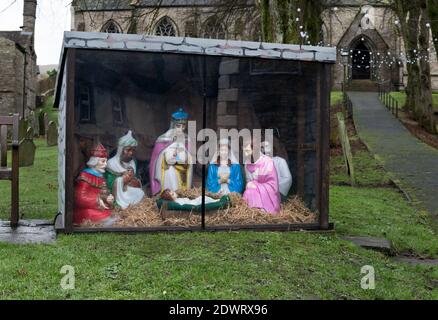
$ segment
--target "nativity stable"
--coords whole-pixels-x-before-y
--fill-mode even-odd
[[[59,111],[59,178],[59,213],[55,223],[60,232],[131,231],[239,230],[244,229],[271,230],[328,229],[332,227],[328,218],[329,156],[329,114],[331,79],[331,68],[336,60],[336,49],[330,48],[238,41],[120,34],[65,32],[55,104]]]

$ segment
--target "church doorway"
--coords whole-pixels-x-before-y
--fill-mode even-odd
[[[353,49],[352,54],[352,79],[354,80],[359,79],[363,80],[367,80],[371,79],[371,52],[365,44],[361,42]]]

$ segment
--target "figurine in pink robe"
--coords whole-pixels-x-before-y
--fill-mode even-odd
[[[245,165],[247,183],[243,198],[250,208],[259,208],[274,215],[279,213],[281,200],[277,173],[275,167],[273,160],[269,157],[262,154],[255,163],[249,163]],[[253,152],[251,144],[247,144],[244,148],[244,152],[247,157],[251,156]]]

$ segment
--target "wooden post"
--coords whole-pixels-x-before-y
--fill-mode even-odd
[[[66,143],[65,175],[65,221],[64,219],[66,233],[73,233],[74,196],[74,185],[73,162],[73,155],[74,123],[75,116],[74,112],[75,96],[75,77],[76,53],[75,49],[68,49],[67,56],[67,80],[66,107],[66,122],[65,126],[66,134],[66,138],[65,145]]]
[[[325,230],[329,229],[329,201],[330,159],[330,143],[329,139],[330,135],[330,104],[329,100],[331,83],[331,66],[325,65],[321,66],[322,72],[322,76],[319,77],[321,84],[319,89],[321,93],[319,96],[321,102],[317,105],[320,109],[320,129],[317,134],[320,136],[317,154],[320,153],[319,164],[319,182],[318,190],[320,194],[318,204],[319,202],[319,225],[321,229]]]
[[[392,114],[393,114],[393,111],[392,98],[393,97],[389,96],[389,109]]]
[[[348,134],[345,123],[345,120],[342,113],[338,112],[337,115],[338,122],[339,136],[341,143],[341,144],[343,151],[344,159],[346,167],[346,171],[350,178],[352,186],[355,186],[355,180],[353,162],[353,158],[349,141]]]
[[[11,227],[15,228],[18,226],[19,218],[19,114],[15,114],[13,117],[12,140],[12,178],[11,193],[12,201],[11,208],[12,206],[11,215]]]
[[[298,98],[297,123],[296,131],[298,148],[297,149],[297,157],[296,161],[297,167],[297,193],[300,198],[304,200],[305,178],[305,151],[303,150],[303,146],[305,143],[305,136],[306,114],[305,94],[306,90],[305,85],[305,81],[300,81],[300,88]]]

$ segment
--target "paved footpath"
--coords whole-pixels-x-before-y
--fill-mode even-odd
[[[353,116],[357,131],[362,141],[369,147],[370,151],[383,161],[384,168],[393,174],[396,179],[401,181],[402,187],[417,200],[421,202],[421,206],[428,210],[435,218],[438,222],[438,150],[431,147],[414,137],[410,133],[384,106],[378,98],[378,93],[370,92],[350,92],[349,95],[353,104]]]

